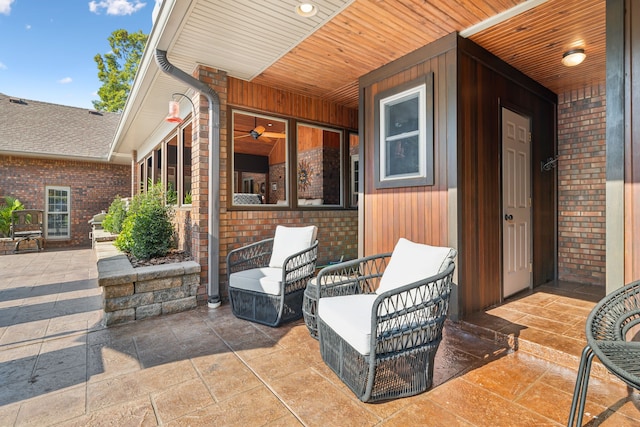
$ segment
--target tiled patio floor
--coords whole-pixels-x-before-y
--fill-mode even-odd
[[[584,345],[584,319],[600,296],[589,289],[570,285],[540,287],[533,293],[483,313],[462,324],[448,323],[436,360],[433,389],[418,396],[377,404],[362,404],[321,361],[317,342],[310,337],[302,320],[274,329],[235,319],[226,303],[216,311],[201,307],[192,311],[105,329],[101,325],[101,291],[97,286],[95,262],[91,249],[0,256],[0,426],[47,425],[82,426],[93,425],[290,426],[294,425],[325,426],[423,425],[428,426],[499,426],[566,425],[575,379],[578,356]],[[628,396],[627,389],[619,381],[591,376],[585,424],[613,426],[639,425],[638,395]],[[494,339],[517,347],[515,352],[495,343]]]

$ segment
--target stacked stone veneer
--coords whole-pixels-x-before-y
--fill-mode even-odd
[[[197,304],[196,296],[200,280],[200,265],[194,261],[143,267],[133,268],[127,257],[116,249],[110,241],[96,241],[93,246],[97,256],[98,276],[99,285],[103,287],[103,306],[105,314],[104,318],[106,326],[143,319],[149,317],[179,312],[195,308]]]
[[[45,246],[45,242],[44,238],[40,237],[36,237],[29,240],[24,240],[20,242],[19,248],[19,252],[35,251],[39,250],[36,241],[36,240],[40,240],[40,245],[41,251]],[[7,255],[16,253],[15,250],[17,240],[9,238],[0,238],[0,255]]]

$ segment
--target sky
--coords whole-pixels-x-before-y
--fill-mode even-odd
[[[0,93],[13,97],[89,109],[93,109],[92,100],[99,100],[97,93],[102,84],[97,77],[98,69],[94,58],[97,54],[104,55],[110,51],[108,38],[116,29],[124,29],[130,32],[142,31],[150,35],[155,0],[0,0]]]

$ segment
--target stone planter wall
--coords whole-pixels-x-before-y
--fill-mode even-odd
[[[33,239],[20,242],[19,248],[19,252],[35,251],[39,250],[36,241],[36,240],[40,240],[40,247],[41,249],[45,247],[45,242],[43,237],[33,238]],[[14,254],[15,247],[17,241],[10,238],[0,238],[0,255],[5,255]]]
[[[105,322],[106,326],[142,319],[149,317],[179,312],[195,308],[197,304],[196,295],[200,280],[200,265],[193,261],[144,267],[133,268],[127,257],[116,249],[111,242],[103,239],[95,239],[94,244],[94,250],[97,256],[98,274],[98,284],[103,287],[103,306],[105,314]]]

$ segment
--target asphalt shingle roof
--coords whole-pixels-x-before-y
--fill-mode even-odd
[[[121,115],[117,113],[103,112],[30,100],[16,98],[0,93],[0,154],[7,154],[67,158],[83,158],[89,160],[106,160]]]

